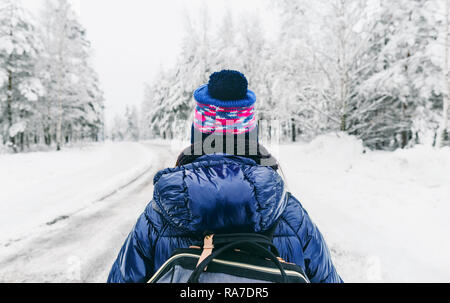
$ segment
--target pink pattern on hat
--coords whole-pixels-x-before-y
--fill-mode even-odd
[[[216,132],[222,134],[234,134],[238,135],[250,132],[256,128],[255,106],[248,107],[232,108],[220,107],[198,103],[195,112],[194,127],[202,133],[211,134]]]

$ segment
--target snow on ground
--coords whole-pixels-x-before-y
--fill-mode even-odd
[[[51,225],[40,226],[31,236],[19,238],[15,241],[0,245],[0,282],[95,282],[104,283],[122,245],[136,221],[153,196],[153,177],[158,170],[172,166],[176,158],[176,152],[166,143],[144,142],[139,143],[108,144],[104,146],[96,146],[82,150],[67,150],[66,153],[78,156],[74,160],[81,164],[77,173],[73,167],[69,167],[73,173],[70,178],[77,181],[78,191],[89,190],[92,182],[98,185],[105,184],[99,188],[108,188],[109,193],[112,189],[115,193],[93,203],[87,202],[104,195],[98,191],[92,190],[93,195],[87,200],[85,206],[66,218]],[[98,179],[80,180],[87,174],[86,170],[98,170],[104,173],[97,173]],[[67,214],[67,210],[73,208],[73,204],[67,204],[62,208]],[[51,211],[53,206],[43,202],[42,207],[47,207],[46,211]],[[86,165],[84,169],[80,169],[83,161],[89,161],[92,166]],[[150,164],[152,166],[142,174],[140,170]],[[24,224],[15,222],[13,228],[20,227]],[[33,159],[42,159],[43,155],[34,155]],[[113,186],[114,180],[124,180]],[[29,189],[36,191],[36,186]],[[53,195],[59,192],[56,188]],[[35,163],[29,168],[39,165]],[[60,174],[55,167],[56,174]],[[122,186],[125,181],[127,186]],[[140,175],[136,180],[136,174]]]
[[[9,154],[0,155],[0,243],[17,240],[25,235],[29,235],[34,229],[47,223],[53,223],[70,215],[113,193],[118,189],[148,170],[151,165],[153,157],[151,150],[138,143],[107,143],[90,145],[85,147],[69,149],[59,152],[43,152],[13,155]]]
[[[339,272],[347,282],[450,282],[450,222],[447,217],[450,212],[450,148],[439,150],[428,147],[420,146],[413,149],[390,152],[372,152],[363,148],[361,142],[350,136],[339,134],[320,137],[308,144],[286,145],[275,150],[284,170],[290,190],[302,203],[327,239]]]
[[[311,142],[269,148],[280,161],[290,190],[300,200],[324,235],[330,247],[336,267],[346,282],[450,282],[450,224],[447,218],[450,210],[450,148],[439,150],[421,146],[412,149],[393,152],[372,152],[363,148],[361,142],[351,137],[341,134],[322,136]],[[80,149],[71,149],[58,153],[35,153],[20,155],[0,155],[0,238],[8,242],[0,242],[0,282],[104,282],[111,266],[126,236],[138,217],[152,197],[152,178],[157,171],[173,165],[177,154],[186,144],[181,142],[167,143],[155,142],[96,145]],[[136,182],[113,195],[109,195],[140,175],[144,175]],[[49,226],[45,224],[63,215],[69,215],[67,219]],[[12,238],[18,241],[7,241]]]

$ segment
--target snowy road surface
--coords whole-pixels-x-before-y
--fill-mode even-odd
[[[76,212],[71,216],[52,225],[40,226],[29,236],[25,236],[14,241],[0,244],[0,282],[104,282],[123,242],[147,204],[151,200],[153,193],[153,177],[156,171],[166,167],[173,166],[175,155],[169,152],[167,145],[147,144],[148,152],[154,157],[151,168],[142,176],[132,184],[102,201],[98,201]],[[66,215],[65,211],[59,215]]]
[[[279,160],[286,176],[289,189],[302,203],[324,235],[330,247],[336,267],[346,282],[450,282],[450,224],[448,218],[450,211],[450,149],[437,150],[420,146],[413,149],[393,152],[364,152],[361,142],[345,135],[321,136],[309,144],[283,145],[269,148]],[[0,234],[10,233],[14,236],[0,242],[0,282],[104,282],[122,244],[134,224],[152,197],[153,191],[152,180],[156,170],[174,166],[176,154],[182,148],[182,144],[170,146],[164,143],[148,142],[134,145],[106,145],[108,152],[101,147],[80,151],[68,151],[60,156],[36,154],[0,156],[0,168],[17,163],[8,173],[0,173],[1,184],[11,184],[0,193],[0,198],[9,197],[8,203],[0,203]],[[17,191],[13,185],[20,180],[28,184],[30,191]],[[59,201],[60,197],[67,196],[67,192],[78,198]],[[45,178],[34,180],[39,171],[47,172]],[[45,195],[55,184],[59,184],[47,200]],[[29,196],[33,198],[30,209],[24,207]],[[104,185],[97,192],[91,183]],[[44,168],[36,162],[36,158],[47,163]],[[66,163],[67,158],[75,160],[77,165]],[[56,168],[60,165],[64,168],[63,173]],[[127,181],[137,179],[128,187]],[[89,192],[81,194],[80,187]],[[109,155],[105,161],[101,160],[104,155]],[[91,198],[78,200],[86,196]]]
[[[92,201],[100,200],[148,170],[152,164],[152,158],[155,157],[151,150],[138,143],[106,143],[68,149],[61,152],[35,153],[11,155],[0,155],[0,243],[17,237],[22,238],[24,233],[29,233],[36,225],[53,221],[60,216],[68,216],[84,207],[88,207]]]

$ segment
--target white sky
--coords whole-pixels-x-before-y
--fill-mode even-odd
[[[208,1],[196,0],[72,0],[74,6],[80,15],[82,23],[86,29],[94,51],[94,65],[99,74],[102,88],[105,92],[106,100],[106,114],[109,121],[117,113],[121,113],[127,105],[140,105],[143,99],[144,83],[150,81],[159,67],[173,64],[178,54],[180,41],[183,34],[183,22],[181,16],[183,10],[189,10],[193,18],[205,2],[210,7],[213,15],[212,22],[221,20],[213,16],[219,16],[226,6],[238,13],[265,13],[261,7],[262,0],[212,0]],[[34,12],[39,12],[44,0],[22,0],[24,6]]]

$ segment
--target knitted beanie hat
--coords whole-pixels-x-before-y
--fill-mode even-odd
[[[197,102],[192,132],[192,143],[194,143],[194,132],[198,132],[202,134],[202,138],[211,135],[245,135],[257,130],[257,125],[255,112],[256,94],[248,89],[248,82],[245,76],[238,71],[224,70],[213,74],[211,74],[209,83],[198,88],[194,93],[194,97]]]

